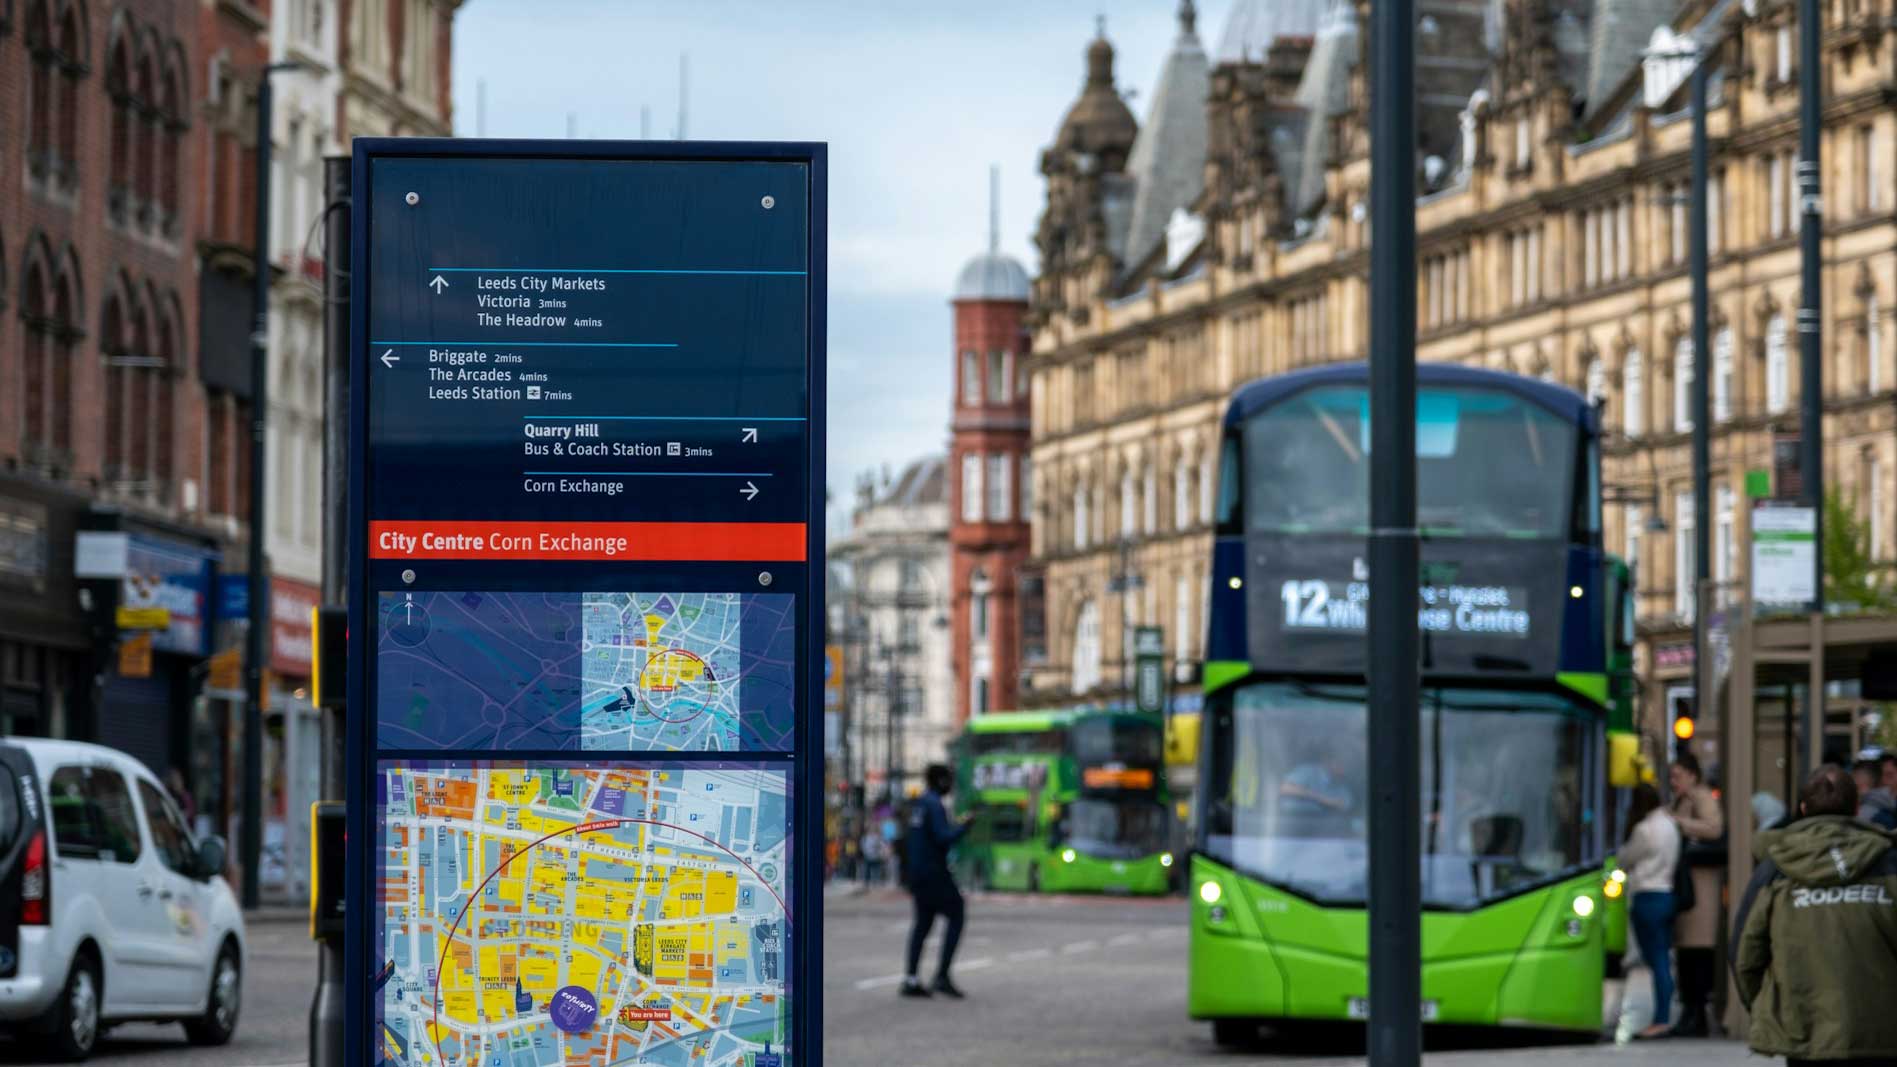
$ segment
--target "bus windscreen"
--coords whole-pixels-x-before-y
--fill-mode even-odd
[[[1496,389],[1472,387],[1419,389],[1417,429],[1418,521],[1428,535],[1563,538],[1569,531],[1576,484],[1578,433],[1576,425],[1526,398]],[[1359,384],[1310,387],[1251,417],[1244,431],[1247,530],[1252,533],[1365,533],[1368,529],[1370,425],[1368,390]]]

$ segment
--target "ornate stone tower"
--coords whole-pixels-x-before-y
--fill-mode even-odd
[[[999,251],[997,172],[991,171],[990,235],[987,250],[968,261],[958,275],[954,291],[954,368],[949,471],[953,673],[958,683],[957,722],[982,711],[1014,708],[1018,689],[1021,640],[1017,592],[1021,568],[1027,559],[1032,491],[1028,458],[1030,409],[1026,366],[1030,343],[1025,325],[1030,283],[1023,265]]]

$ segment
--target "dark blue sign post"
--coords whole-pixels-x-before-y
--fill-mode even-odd
[[[356,141],[348,744],[347,1063],[421,1067],[526,1067],[579,1061],[713,1067],[802,1067],[819,1063],[822,744],[818,663],[822,631],[825,147],[807,144],[505,142],[368,139]]]

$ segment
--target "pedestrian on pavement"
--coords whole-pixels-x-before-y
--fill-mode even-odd
[[[1749,1045],[1758,1054],[1787,1057],[1789,1064],[1897,1066],[1897,1011],[1893,1011],[1893,990],[1897,990],[1897,837],[1853,818],[1859,802],[1851,775],[1829,763],[1812,774],[1799,794],[1799,820],[1784,829],[1760,833],[1752,846],[1758,865],[1739,905],[1733,928],[1735,990],[1750,1014]]]
[[[1707,1004],[1712,992],[1715,973],[1714,955],[1721,921],[1721,885],[1726,858],[1724,821],[1720,803],[1706,783],[1697,758],[1683,747],[1669,770],[1669,783],[1674,795],[1670,813],[1683,838],[1680,862],[1688,864],[1694,892],[1692,905],[1677,916],[1674,933],[1682,1013],[1670,1035],[1678,1037],[1706,1037],[1709,1032]]]
[[[914,901],[914,921],[907,944],[902,997],[926,997],[936,993],[960,1000],[964,995],[951,981],[950,970],[964,924],[964,900],[954,881],[949,862],[949,850],[966,833],[973,816],[965,817],[958,825],[951,822],[944,801],[955,785],[953,773],[946,765],[932,763],[925,772],[927,791],[910,805],[905,854],[907,883]],[[946,920],[937,971],[931,984],[925,987],[917,978],[923,947],[938,915]]]
[[[1853,776],[1859,796],[1858,818],[1886,830],[1897,830],[1897,785],[1884,779],[1897,775],[1887,775],[1886,767],[1897,767],[1897,753],[1880,753],[1877,757],[1861,759],[1853,766]]]
[[[1640,1040],[1667,1036],[1674,988],[1670,957],[1675,912],[1674,881],[1681,845],[1680,831],[1663,807],[1656,787],[1643,781],[1634,787],[1629,817],[1631,829],[1619,856],[1620,865],[1629,872],[1631,899],[1629,917],[1641,956],[1652,973],[1654,1007],[1652,1024],[1635,1036]]]

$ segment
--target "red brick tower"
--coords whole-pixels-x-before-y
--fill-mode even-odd
[[[1029,517],[1032,500],[1029,461],[1028,335],[1024,325],[1030,284],[1023,265],[999,252],[996,176],[991,170],[991,223],[988,249],[963,266],[954,289],[955,363],[949,470],[953,673],[958,689],[955,705],[958,723],[981,711],[1014,709],[1019,686],[1020,644],[1017,585],[1029,551]]]

